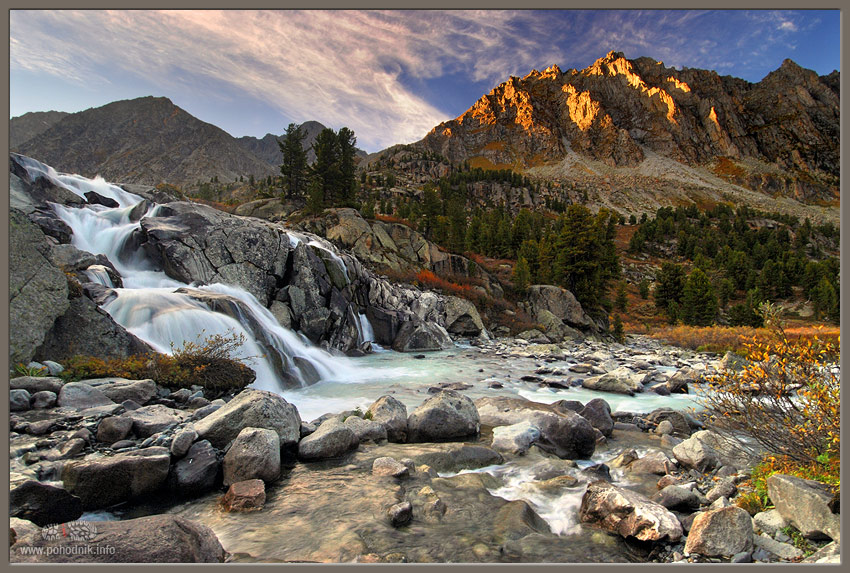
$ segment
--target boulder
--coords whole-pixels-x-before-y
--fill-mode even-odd
[[[434,351],[448,349],[454,345],[448,333],[444,328],[435,323],[416,320],[410,320],[402,324],[392,344],[392,349],[401,352]]]
[[[35,353],[36,358],[66,359],[76,355],[87,355],[103,359],[124,358],[134,355],[151,353],[154,349],[116,323],[109,314],[87,297],[79,296],[70,300],[66,311],[58,317],[44,338],[44,342]]]
[[[582,379],[581,384],[584,388],[592,390],[623,394],[632,396],[637,392],[643,392],[643,386],[641,382],[637,380],[635,375],[622,369],[617,370],[598,376],[590,377]]]
[[[737,489],[734,479],[731,477],[721,478],[706,494],[706,497],[709,502],[713,502],[723,497],[730,499],[736,495]]]
[[[10,390],[10,411],[14,412],[17,411],[26,411],[30,409],[31,397],[30,393],[28,391],[21,389],[17,389],[15,390]]]
[[[170,447],[171,454],[176,458],[180,458],[187,454],[192,445],[198,437],[197,433],[194,429],[188,428],[179,432],[175,435]]]
[[[130,433],[133,426],[133,420],[127,417],[121,416],[112,416],[103,419],[98,425],[96,437],[97,441],[107,444],[112,444],[126,438]]]
[[[375,442],[387,441],[388,434],[385,426],[380,423],[373,420],[368,420],[355,416],[348,416],[344,421],[344,425],[348,427],[353,431],[359,442],[366,440],[371,440]]]
[[[371,416],[372,421],[382,424],[386,430],[388,442],[402,442],[406,441],[408,432],[407,421],[408,416],[406,406],[395,398],[386,394],[377,400],[367,410],[366,415]]]
[[[675,511],[688,512],[692,512],[698,510],[700,506],[700,499],[694,492],[678,485],[668,485],[655,494],[651,499],[668,509]]]
[[[116,454],[110,457],[93,455],[80,460],[66,463],[62,470],[62,478],[65,489],[80,498],[86,510],[101,508],[157,491],[162,487],[169,473],[170,457],[168,450],[162,447],[150,447],[145,449]]]
[[[410,501],[407,501],[390,506],[387,512],[387,516],[390,523],[393,527],[399,527],[410,522],[412,518],[412,505]]]
[[[673,447],[672,451],[679,463],[686,467],[694,469],[700,472],[704,472],[712,469],[720,465],[720,463],[717,453],[714,449],[707,445],[696,436],[692,436]]]
[[[217,457],[216,453],[209,441],[203,440],[193,444],[184,457],[176,462],[172,467],[168,479],[170,489],[185,497],[197,496],[215,487],[221,464]]]
[[[296,444],[300,437],[301,420],[295,406],[287,402],[280,396],[271,392],[251,389],[246,389],[241,392],[228,403],[195,423],[194,427],[200,438],[209,440],[214,447],[223,448],[238,435],[243,428],[249,427],[270,429],[276,431],[280,439],[281,448]]]
[[[337,418],[330,418],[321,423],[317,429],[298,443],[298,458],[304,461],[312,461],[340,456],[346,452],[357,447],[359,442],[354,432]]]
[[[838,540],[840,536],[840,514],[831,513],[830,506],[833,495],[827,486],[818,482],[784,474],[774,474],[768,478],[767,483],[769,497],[782,517],[799,530],[804,537],[812,539],[828,539]]]
[[[532,285],[528,287],[526,306],[530,315],[536,320],[541,311],[548,311],[569,326],[585,330],[593,330],[597,329],[592,319],[586,313],[570,291],[553,285]]]
[[[485,466],[504,463],[504,458],[496,451],[488,447],[459,443],[443,443],[439,444],[422,444],[423,451],[411,456],[417,465],[426,465],[438,472],[455,472],[465,469],[481,468]]]
[[[472,400],[456,391],[450,390],[445,390],[426,400],[410,414],[407,421],[409,441],[437,441],[476,435],[480,429],[479,414]]]
[[[186,413],[180,410],[174,409],[161,404],[155,404],[150,406],[144,406],[135,410],[126,412],[120,416],[132,419],[132,430],[135,435],[140,438],[146,438],[163,431],[182,422],[187,417]]]
[[[82,500],[63,489],[32,480],[28,480],[9,491],[9,516],[28,520],[42,527],[50,524],[70,522],[77,519],[83,514]]]
[[[662,541],[677,542],[682,536],[683,532],[681,524],[674,514],[659,504],[653,502],[637,492],[618,487],[605,481],[600,480],[589,484],[581,502],[579,513],[582,523],[588,523],[624,537],[633,537],[641,541]]]
[[[9,364],[13,366],[20,363],[26,364],[34,357],[37,348],[43,344],[46,335],[53,325],[56,318],[62,315],[68,307],[68,279],[48,258],[50,248],[44,233],[19,210],[12,208],[9,214],[9,268],[9,326],[14,335],[10,337]]]
[[[231,485],[222,500],[222,506],[224,510],[229,512],[236,511],[253,511],[262,509],[266,499],[265,490],[265,483],[260,479],[253,479],[235,483]]]
[[[87,380],[87,383],[101,390],[104,394],[114,402],[121,403],[127,400],[132,400],[141,405],[145,404],[156,396],[157,391],[156,383],[151,379],[141,380],[130,380],[119,378],[104,378],[106,379]]]
[[[115,403],[99,390],[83,382],[73,382],[64,385],[60,391],[58,397],[57,402],[60,407],[65,407],[79,409],[85,409],[100,406],[115,405]]]
[[[58,399],[57,394],[51,391],[40,391],[31,396],[30,404],[33,409],[45,409],[54,407],[56,404]]]
[[[664,422],[669,422],[672,427],[672,433],[677,435],[688,436],[691,434],[691,428],[686,416],[679,411],[668,408],[655,409],[643,418],[651,423],[658,425]]]
[[[779,511],[775,508],[767,511],[760,512],[753,516],[754,523],[757,529],[772,536],[782,529],[789,525],[789,521],[785,519]]]
[[[127,520],[87,522],[84,540],[71,535],[47,539],[43,536],[32,541],[32,546],[50,548],[55,550],[38,552],[30,551],[24,552],[17,546],[10,547],[10,560],[18,562],[107,563],[223,563],[226,553],[212,530],[204,525],[172,514],[163,514]],[[93,552],[73,551],[83,540],[95,547],[112,547],[114,551]]]
[[[600,398],[596,398],[589,401],[579,413],[584,418],[595,428],[599,430],[605,437],[611,437],[613,430],[614,422],[611,416],[611,409],[609,404],[604,400]]]
[[[474,304],[467,300],[453,296],[444,296],[445,308],[445,317],[444,322],[446,330],[450,333],[465,336],[476,336],[485,330],[483,322]]]
[[[261,479],[266,482],[273,482],[280,478],[281,470],[280,441],[276,432],[272,430],[255,428],[244,428],[237,436],[225,455],[223,462],[224,478],[224,485],[229,486],[234,483],[254,479]]]
[[[702,513],[695,518],[689,532],[685,546],[685,551],[709,557],[722,556],[731,556],[744,551],[751,551],[753,547],[753,529],[751,516],[743,509],[733,506]]]
[[[526,420],[509,426],[500,426],[493,428],[493,435],[491,446],[493,449],[518,455],[522,455],[526,453],[534,442],[539,438],[541,433],[539,429],[530,422]]]
[[[36,376],[23,376],[10,379],[10,388],[27,390],[31,395],[43,391],[49,391],[58,395],[65,382],[60,378],[49,376],[42,377]]]
[[[586,459],[592,455],[596,447],[596,437],[595,430],[587,420],[574,412],[568,410],[560,411],[554,406],[535,402],[521,398],[499,397],[485,397],[475,401],[482,424],[489,426],[506,426],[525,421],[529,422],[540,430],[540,436],[536,442],[537,446],[562,458],[577,459]]]

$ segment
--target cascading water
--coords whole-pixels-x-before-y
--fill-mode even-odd
[[[86,193],[92,191],[116,201],[119,206],[87,205],[82,208],[53,204],[54,211],[73,231],[72,244],[81,250],[106,256],[122,277],[123,288],[113,289],[117,296],[103,306],[116,322],[160,352],[169,353],[187,342],[200,343],[202,338],[214,335],[242,335],[245,340],[238,353],[257,372],[254,387],[277,392],[284,390],[284,378],[302,386],[320,381],[349,379],[352,367],[348,358],[334,356],[310,344],[294,332],[282,327],[268,310],[261,305],[254,296],[237,287],[217,284],[196,287],[197,290],[226,295],[239,302],[235,317],[216,312],[186,292],[174,292],[191,286],[171,278],[153,267],[142,252],[128,249],[127,242],[140,225],[131,219],[131,213],[144,199],[98,178],[93,180],[75,175],[59,174],[52,168],[30,158],[22,158],[22,163],[33,178],[42,176],[84,198]],[[92,281],[111,288],[113,284],[104,266],[92,265],[85,273]],[[158,206],[150,203],[144,216],[156,216]],[[337,255],[322,247],[344,271],[345,265]],[[303,237],[290,237],[291,242],[301,242]]]

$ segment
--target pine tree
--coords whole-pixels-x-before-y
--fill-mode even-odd
[[[670,262],[664,262],[656,278],[656,285],[654,294],[655,302],[657,308],[666,310],[671,302],[680,303],[685,283],[685,276],[684,269],[680,266]]]
[[[682,299],[681,317],[684,323],[689,325],[706,326],[713,324],[717,313],[717,300],[710,281],[705,273],[697,267],[688,277],[685,284]]]
[[[615,307],[624,313],[627,309],[627,296],[625,284],[621,282],[617,287],[617,291],[615,303]]]
[[[825,316],[833,319],[841,317],[838,311],[838,298],[835,289],[826,277],[822,277],[813,292],[812,297],[815,318],[819,319]]]
[[[512,272],[512,279],[515,288],[518,292],[523,293],[526,291],[529,285],[531,278],[530,270],[528,262],[524,257],[520,256]]]
[[[649,281],[644,277],[639,284],[639,293],[642,299],[646,300],[648,298],[650,290],[650,285]]]
[[[354,206],[357,191],[356,168],[356,138],[354,132],[350,129],[346,127],[342,127],[337,134],[339,161],[339,170],[340,176],[338,196],[338,204],[346,206]]]
[[[300,197],[305,193],[307,185],[307,153],[303,146],[303,142],[306,135],[297,124],[290,123],[286,130],[282,141],[277,141],[284,158],[280,168],[283,179],[285,197],[290,199]]]

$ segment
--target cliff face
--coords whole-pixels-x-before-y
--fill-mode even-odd
[[[658,155],[689,166],[708,166],[720,176],[739,176],[738,182],[773,191],[781,191],[801,198],[837,196],[839,177],[839,105],[837,73],[822,78],[788,60],[757,84],[705,70],[669,68],[649,58],[630,60],[613,51],[584,70],[561,71],[556,65],[520,78],[512,77],[476,102],[466,113],[436,127],[418,144],[456,161],[469,160],[476,167],[526,169],[558,161],[574,153],[612,167],[638,168],[649,155]],[[745,166],[752,161],[770,164],[783,172],[780,185],[762,175],[750,181]],[[717,170],[718,160],[733,161],[737,169],[722,173]]]
[[[11,119],[9,125],[9,141],[11,149],[15,149],[20,145],[39,135],[69,114],[65,112],[53,111],[48,111],[44,112],[30,112]]]

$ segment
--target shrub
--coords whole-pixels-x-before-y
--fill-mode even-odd
[[[756,440],[771,455],[765,460],[767,470],[777,469],[807,474],[823,481],[829,477],[833,465],[840,466],[840,378],[833,368],[840,358],[840,336],[837,344],[831,341],[821,341],[818,337],[789,339],[777,317],[777,308],[767,302],[759,307],[772,336],[755,340],[747,346],[749,362],[740,373],[728,370],[709,378],[709,389],[703,392],[701,399],[714,428],[735,437],[748,436]],[[754,473],[754,482],[759,474]]]
[[[47,366],[37,367],[31,367],[20,363],[15,366],[14,373],[18,376],[43,377],[47,376]]]
[[[256,373],[244,364],[245,358],[236,357],[235,353],[244,342],[244,335],[233,334],[229,336],[215,335],[207,337],[203,343],[187,341],[179,348],[172,347],[172,355],[156,353],[107,360],[89,356],[74,356],[63,363],[65,370],[59,375],[67,381],[106,377],[118,377],[132,379],[153,379],[160,385],[169,388],[180,388],[199,385],[213,394],[223,394],[232,390],[242,390],[256,379]]]

